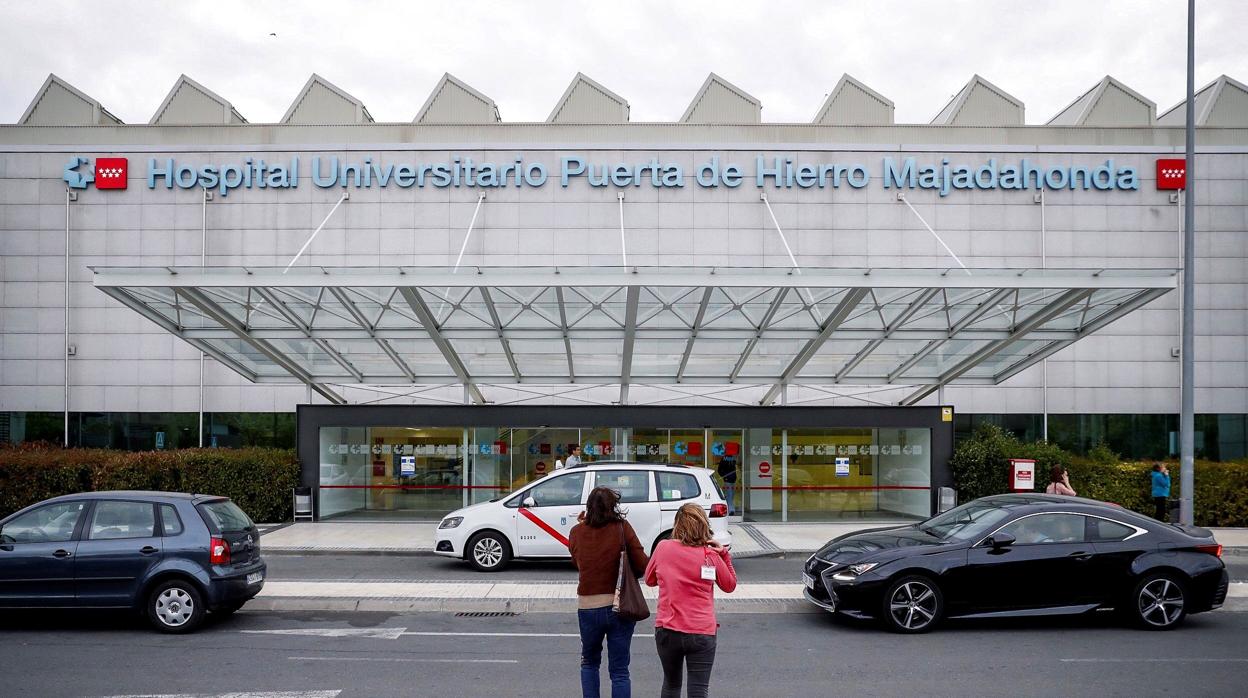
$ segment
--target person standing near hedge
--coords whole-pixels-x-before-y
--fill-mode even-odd
[[[1155,518],[1163,522],[1167,521],[1167,503],[1170,493],[1171,482],[1167,467],[1161,463],[1153,463],[1151,478],[1151,491],[1155,507]]]
[[[1076,493],[1070,485],[1068,471],[1062,465],[1054,465],[1051,470],[1051,482],[1045,491],[1048,494],[1053,494],[1071,496],[1076,496]]]

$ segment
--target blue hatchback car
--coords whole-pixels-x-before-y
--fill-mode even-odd
[[[62,607],[93,608],[132,608],[144,613],[157,630],[172,633],[190,632],[202,623],[207,613],[230,614],[262,590],[267,568],[260,555],[259,533],[250,518],[227,497],[161,492],[109,491],[66,495],[32,505],[0,521],[0,608]]]

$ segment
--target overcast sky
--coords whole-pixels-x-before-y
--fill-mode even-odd
[[[1025,102],[1027,123],[1043,123],[1108,73],[1157,103],[1160,112],[1181,100],[1185,87],[1185,2],[1178,0],[887,1],[709,2],[630,0],[623,2],[320,2],[73,2],[0,0],[0,123],[16,122],[50,71],[97,99],[126,123],[146,123],[182,72],[227,98],[251,122],[277,122],[313,71],[362,100],[377,121],[411,121],[444,71],[453,74],[495,100],[505,121],[543,121],[578,70],[629,100],[633,121],[677,121],[710,70],[762,100],[764,122],[808,122],[843,72],[851,74],[895,102],[897,122],[928,122],[975,72]],[[1248,1],[1200,0],[1196,76],[1198,87],[1224,74],[1248,83]]]

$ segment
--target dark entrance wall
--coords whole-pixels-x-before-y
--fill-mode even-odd
[[[319,513],[319,431],[321,427],[488,427],[492,426],[568,428],[605,427],[664,428],[819,428],[842,427],[875,428],[926,428],[931,430],[931,512],[935,512],[940,488],[954,486],[949,466],[954,444],[954,421],[942,421],[942,407],[782,407],[708,406],[560,406],[329,405],[297,405],[296,437],[302,484],[314,488]]]

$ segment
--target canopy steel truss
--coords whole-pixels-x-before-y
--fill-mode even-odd
[[[487,402],[480,385],[619,385],[619,403],[628,403],[630,385],[767,385],[761,404],[771,404],[788,385],[919,386],[900,402],[913,405],[946,384],[997,384],[1176,287],[1174,270],[976,270],[973,276],[937,269],[806,269],[800,274],[784,268],[321,268],[144,268],[95,268],[95,287],[254,382],[303,382],[334,403],[344,401],[329,385],[462,385],[473,402]]]

